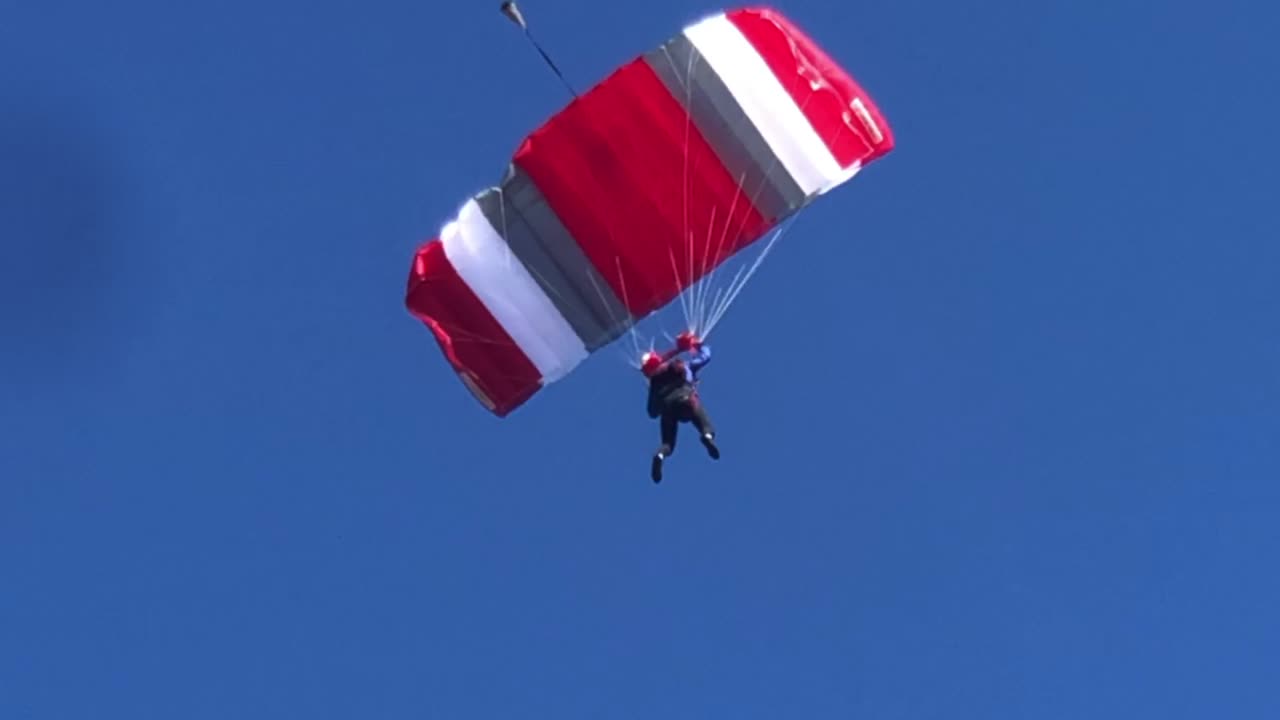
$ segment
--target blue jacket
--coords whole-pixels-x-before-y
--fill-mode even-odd
[[[711,353],[709,346],[705,345],[700,345],[697,351],[691,355],[689,362],[685,364],[685,373],[686,381],[691,384],[696,382],[697,373],[710,361]]]

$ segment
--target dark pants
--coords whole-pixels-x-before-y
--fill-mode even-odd
[[[660,421],[661,445],[657,451],[665,457],[670,456],[674,451],[676,443],[678,424],[682,422],[692,423],[701,435],[708,434],[714,434],[714,428],[706,411],[695,393],[686,399],[668,404],[663,411]]]

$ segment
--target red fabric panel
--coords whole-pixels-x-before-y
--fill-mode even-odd
[[[719,248],[721,261],[769,229],[748,196],[754,187],[739,193],[737,178],[732,177],[659,77],[641,58],[628,63],[529,136],[513,158],[531,177],[583,251],[635,316],[642,316],[667,304],[683,289],[715,266],[705,259]],[[687,208],[689,233],[685,231],[686,198],[681,189],[688,183]],[[688,257],[692,250],[696,265],[690,278]],[[720,237],[729,226],[722,247]]]
[[[864,164],[891,151],[894,141],[889,126],[867,93],[806,34],[782,15],[772,10],[751,8],[731,11],[725,15],[752,44],[792,97],[843,168],[861,160]],[[883,135],[879,142],[863,125],[849,104],[859,97]],[[825,90],[814,91],[809,82],[820,79],[827,86]]]
[[[419,247],[411,271],[405,300],[407,309],[430,328],[447,359],[478,398],[501,418],[531,397],[540,387],[540,373],[457,273],[449,261],[440,242],[434,240]]]

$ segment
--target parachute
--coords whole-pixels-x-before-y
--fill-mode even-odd
[[[693,287],[705,275],[894,147],[892,130],[868,94],[804,32],[776,10],[750,7],[720,12],[688,26],[658,46],[620,66],[523,138],[499,184],[469,197],[436,237],[418,247],[412,262],[405,299],[407,310],[430,329],[449,363],[478,401],[499,417],[506,416],[546,386],[566,377],[584,360]]]

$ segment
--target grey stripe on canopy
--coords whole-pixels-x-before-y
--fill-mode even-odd
[[[644,60],[662,80],[671,93],[685,108],[694,124],[709,143],[731,175],[740,182],[743,195],[738,202],[751,201],[766,219],[776,221],[799,209],[806,201],[805,195],[724,83],[685,34],[679,34],[658,48],[645,54]]]
[[[594,351],[626,332],[634,321],[624,305],[604,279],[554,212],[530,177],[513,164],[499,187],[486,190],[475,197],[484,215],[576,333],[589,351]]]

